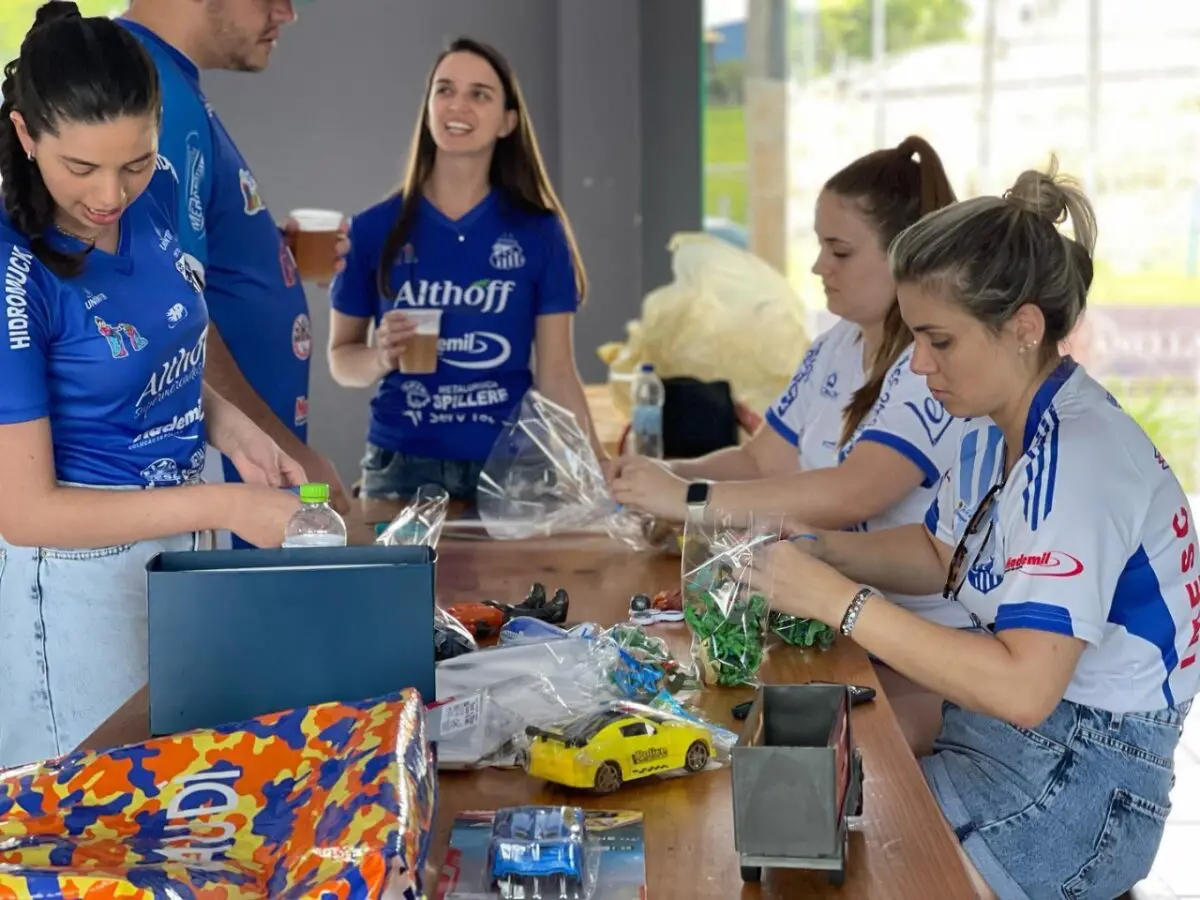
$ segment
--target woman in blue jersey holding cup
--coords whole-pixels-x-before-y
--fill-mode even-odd
[[[228,528],[266,545],[278,545],[299,500],[278,487],[303,480],[303,472],[238,410],[203,385],[207,312],[198,284],[179,247],[171,214],[175,178],[157,159],[160,95],[155,68],[136,38],[105,17],[81,18],[74,3],[50,2],[41,8],[16,60],[5,67],[0,110],[0,254],[5,306],[0,357],[0,590],[0,767],[69,752],[146,682],[147,673],[145,563],[158,552],[198,548],[206,531]],[[199,485],[206,437],[237,463],[248,485]]]
[[[439,56],[431,72],[402,187],[390,197],[353,217],[345,271],[334,280],[329,362],[334,379],[348,387],[379,386],[373,401],[361,492],[368,497],[408,497],[424,483],[439,483],[456,499],[473,499],[480,472],[507,417],[531,386],[574,413],[601,459],[605,457],[592,427],[574,357],[572,321],[586,290],[586,274],[567,219],[545,171],[532,125],[512,68],[493,47],[461,37]]]

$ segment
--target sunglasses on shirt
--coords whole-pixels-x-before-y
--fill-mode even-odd
[[[977,563],[991,536],[994,525],[991,514],[996,498],[1006,483],[1002,480],[989,489],[971,517],[951,559],[943,592],[943,598],[956,601],[969,572]],[[986,521],[987,527],[978,543],[973,541]],[[976,618],[972,613],[972,619]]]

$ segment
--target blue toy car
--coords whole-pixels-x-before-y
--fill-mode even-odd
[[[504,900],[550,897],[568,900],[583,900],[586,896],[586,845],[587,835],[584,811],[576,807],[524,806],[501,809],[495,813],[488,856],[488,868],[491,888]]]

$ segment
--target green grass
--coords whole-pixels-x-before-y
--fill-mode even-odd
[[[1089,295],[1089,304],[1099,306],[1109,305],[1132,306],[1200,306],[1200,277],[1189,277],[1185,272],[1156,270],[1136,273],[1113,272],[1100,264],[1097,268],[1092,289]]]
[[[708,106],[704,112],[704,202],[706,215],[723,216],[743,224],[747,222],[747,152],[744,107],[720,107]]]

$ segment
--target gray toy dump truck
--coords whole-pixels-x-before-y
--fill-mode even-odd
[[[844,685],[787,685],[759,687],[732,757],[732,786],[735,846],[740,856],[742,880],[749,882],[760,881],[763,867],[827,870],[832,885],[844,883],[848,844],[847,817],[862,814],[862,762],[852,738],[849,689]]]

